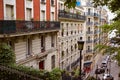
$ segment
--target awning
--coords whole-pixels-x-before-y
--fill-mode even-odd
[[[85,61],[84,66],[90,66],[92,62],[93,61],[88,61],[90,62],[86,62]]]

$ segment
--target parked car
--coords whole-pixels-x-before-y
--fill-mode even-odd
[[[111,74],[104,74],[102,80],[114,80],[114,79]]]
[[[105,59],[103,62],[102,60],[101,68],[105,68],[104,67],[106,68],[107,66],[107,61]]]

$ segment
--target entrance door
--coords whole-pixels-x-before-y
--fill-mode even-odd
[[[44,69],[44,61],[40,61],[42,62],[39,62],[39,69]]]

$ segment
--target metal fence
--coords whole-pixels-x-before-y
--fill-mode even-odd
[[[25,32],[40,31],[57,30],[55,29],[59,30],[60,28],[60,22],[56,21],[26,21],[12,20],[0,20],[0,34],[5,34],[14,33]]]

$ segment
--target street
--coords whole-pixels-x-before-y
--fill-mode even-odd
[[[119,80],[118,76],[119,70],[120,72],[120,67],[118,67],[117,62],[115,60],[111,60],[111,63],[109,61],[107,65],[108,70],[110,67],[110,73],[114,78],[114,80]],[[94,69],[90,72],[90,76],[92,76],[96,77],[95,72],[97,66],[97,64],[99,68],[100,67],[103,60],[104,60],[105,56],[103,56],[100,58],[99,59]],[[103,78],[103,74],[99,74],[98,77],[100,77],[101,80]],[[107,73],[107,70],[104,72]],[[111,64],[111,66],[109,65]]]

